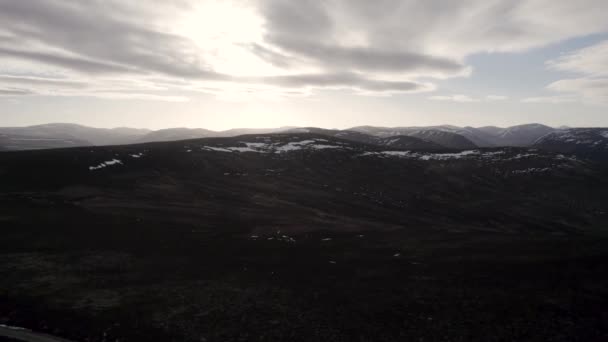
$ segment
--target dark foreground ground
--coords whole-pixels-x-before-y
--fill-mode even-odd
[[[608,250],[605,172],[602,166],[582,163],[537,175],[520,176],[518,170],[540,161],[516,158],[506,164],[467,160],[432,162],[384,159],[360,159],[358,151],[291,152],[279,156],[192,151],[192,143],[186,146],[173,144],[1,154],[0,234],[0,324],[25,327],[78,341],[593,341],[608,340]],[[91,173],[87,168],[111,157],[123,159],[123,165]],[[147,156],[125,162],[126,155],[145,150]]]

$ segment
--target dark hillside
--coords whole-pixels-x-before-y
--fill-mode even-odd
[[[423,152],[363,144],[317,134],[301,133],[216,138],[110,147],[94,147],[0,153],[0,323],[26,327],[79,341],[398,341],[495,341],[512,340],[601,341],[607,334],[608,254],[606,198],[608,179],[603,165],[577,157],[521,148]]]

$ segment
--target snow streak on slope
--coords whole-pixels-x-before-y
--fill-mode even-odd
[[[113,160],[103,162],[95,166],[90,166],[89,169],[90,170],[92,171],[102,169],[109,166],[121,164],[123,163],[121,161],[117,159],[113,159]]]

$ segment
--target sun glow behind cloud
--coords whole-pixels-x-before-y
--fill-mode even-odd
[[[280,70],[252,53],[248,47],[262,40],[264,33],[264,22],[253,6],[248,6],[248,1],[208,0],[197,4],[181,18],[177,24],[176,33],[192,40],[205,56],[205,62],[209,64],[213,70],[223,74],[244,77],[263,76],[280,74]]]

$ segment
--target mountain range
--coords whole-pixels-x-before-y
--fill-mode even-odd
[[[515,146],[523,147],[532,146],[539,139],[554,133],[553,140],[562,138],[569,139],[579,134],[587,134],[579,128],[554,128],[540,124],[526,124],[504,128],[492,126],[478,127],[460,127],[448,125],[417,127],[388,127],[360,126],[342,130],[335,130],[312,127],[286,127],[262,129],[233,129],[222,131],[216,131],[199,128],[172,128],[157,130],[139,129],[123,127],[110,129],[89,127],[75,124],[55,123],[23,127],[8,127],[0,128],[0,150],[22,150],[87,146],[120,145],[138,143],[169,141],[214,137],[231,137],[248,134],[260,134],[296,132],[312,132],[359,142],[378,145],[392,144],[396,147],[414,149],[464,149],[482,147]],[[592,139],[603,139],[607,137],[597,133]],[[546,146],[549,142],[545,140],[542,146]],[[603,146],[601,142],[594,147]]]

